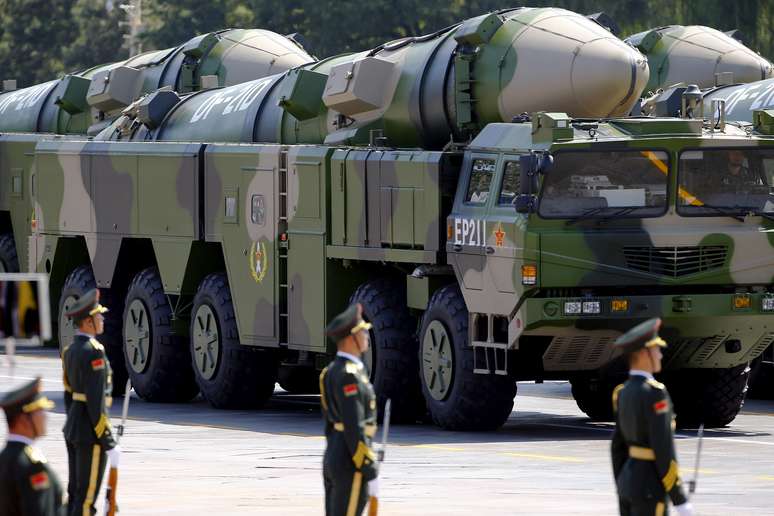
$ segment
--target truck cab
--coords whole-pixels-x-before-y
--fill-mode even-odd
[[[475,374],[504,375],[526,380],[570,379],[578,405],[595,420],[611,418],[610,394],[626,369],[612,352],[615,338],[642,320],[660,316],[664,321],[662,336],[669,342],[664,361],[663,380],[669,384],[681,423],[727,424],[740,408],[746,384],[746,366],[774,342],[774,253],[774,138],[729,124],[720,131],[706,128],[702,120],[670,119],[621,119],[598,122],[573,120],[562,114],[542,113],[527,123],[489,124],[467,148],[453,208],[447,220],[447,253],[469,312],[469,344],[473,350]]]

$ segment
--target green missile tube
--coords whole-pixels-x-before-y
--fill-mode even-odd
[[[101,133],[99,140],[133,139],[137,140],[363,144],[376,139],[396,146],[438,148],[451,140],[466,141],[490,122],[509,122],[521,113],[542,110],[567,112],[576,117],[601,117],[627,114],[648,82],[648,64],[644,56],[592,20],[572,12],[553,8],[518,8],[476,17],[426,36],[400,39],[364,52],[333,57],[276,75],[223,89],[203,91],[183,98],[159,119],[131,119],[132,113]],[[141,102],[136,114],[160,111],[147,109],[162,96],[153,95]]]
[[[774,77],[774,66],[770,62],[727,34],[706,26],[686,26],[673,25],[653,29],[629,36],[624,41],[634,46],[647,56],[651,76],[644,91],[651,92],[680,84],[695,84],[701,88],[707,88],[715,86],[720,74],[727,73],[732,74],[732,83],[746,83]]]
[[[99,66],[83,71],[66,75],[59,79],[17,90],[0,93],[0,132],[24,132],[70,134],[83,134],[99,130],[114,118],[137,97],[160,88],[166,87],[182,92],[197,91],[203,87],[202,78],[210,76],[210,86],[228,86],[281,72],[315,60],[305,50],[292,40],[270,31],[255,29],[229,29],[198,36],[177,47],[143,53],[123,61]]]

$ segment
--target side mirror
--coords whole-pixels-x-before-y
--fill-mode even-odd
[[[533,211],[536,203],[536,195],[538,191],[538,174],[542,167],[541,158],[535,154],[529,154],[519,157],[520,181],[520,192],[515,201],[515,205],[517,213],[529,213]]]

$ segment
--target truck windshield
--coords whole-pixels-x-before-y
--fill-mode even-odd
[[[668,155],[661,151],[639,150],[597,152],[579,151],[561,151],[554,154],[554,165],[544,177],[538,212],[540,216],[547,218],[603,218],[624,216],[635,217],[655,217],[665,213],[667,200]]]
[[[679,183],[678,212],[683,215],[716,216],[720,213],[741,215],[746,214],[756,214],[766,216],[774,215],[774,149],[727,149],[714,149],[688,150],[682,152],[679,157],[678,179]]]

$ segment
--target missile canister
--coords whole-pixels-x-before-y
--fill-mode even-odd
[[[93,125],[92,133],[108,123],[140,95],[166,86],[180,92],[196,91],[204,87],[227,86],[277,73],[315,60],[298,45],[284,36],[265,30],[229,29],[198,36],[177,47],[144,53],[124,61],[100,66],[55,80],[21,89],[0,94],[0,132],[46,132],[64,134],[83,134]],[[209,78],[209,85],[202,78]]]
[[[644,91],[654,92],[660,88],[665,88],[679,84],[695,84],[702,88],[713,87],[716,83],[716,74],[731,73],[734,82],[741,83],[756,81],[774,76],[774,68],[770,62],[727,34],[706,26],[687,26],[671,25],[642,32],[628,37],[624,41],[634,46],[647,56],[650,69],[650,78]]]
[[[737,121],[753,122],[754,110],[774,110],[774,79],[768,79],[747,84],[740,84],[713,88],[704,92],[702,104],[705,116],[709,116],[713,99],[725,99],[726,120]]]
[[[622,42],[595,22],[570,11],[552,8],[522,8],[481,15],[433,34],[394,41],[365,52],[334,57],[270,77],[223,89],[199,92],[182,100],[161,120],[127,133],[127,120],[119,121],[98,136],[102,139],[152,139],[156,140],[355,144],[368,143],[373,137],[384,137],[390,145],[438,148],[450,140],[463,141],[491,122],[510,121],[521,113],[541,110],[562,111],[580,117],[600,117],[627,114],[649,80],[647,61],[640,52]]]

